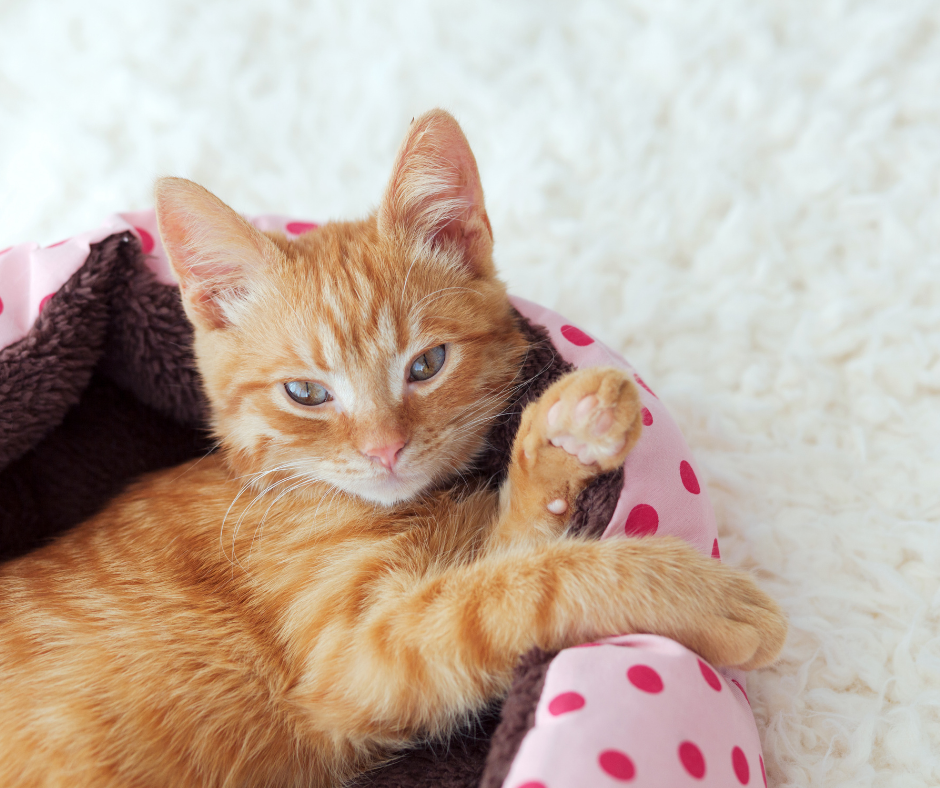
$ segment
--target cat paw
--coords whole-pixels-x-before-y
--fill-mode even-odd
[[[559,379],[525,409],[514,445],[509,472],[510,484],[501,490],[501,496],[527,521],[545,510],[555,517],[554,532],[562,529],[578,495],[594,477],[621,465],[639,437],[642,426],[640,399],[634,382],[626,372],[617,368],[596,367],[577,370]]]
[[[684,644],[715,666],[733,666],[748,670],[763,667],[773,662],[783,647],[788,628],[787,620],[774,600],[757,586],[753,578],[747,573],[730,567],[700,553],[673,536],[625,542],[619,550],[630,557],[623,570],[632,567],[632,586],[645,585],[637,576],[636,565],[642,564],[648,584],[645,596],[653,602],[643,615],[647,620],[640,622],[640,630],[669,636]]]
[[[591,551],[592,583],[613,577],[612,587],[604,587],[593,605],[596,631],[590,626],[582,634],[590,638],[601,637],[614,633],[645,633],[671,638],[691,650],[716,667],[731,666],[748,670],[766,666],[773,662],[783,648],[788,628],[786,619],[779,607],[747,573],[727,566],[703,554],[683,540],[670,536],[641,538],[612,538],[588,545],[584,550]]]
[[[523,447],[527,454],[539,444],[552,446],[562,450],[592,475],[620,466],[638,438],[641,430],[641,405],[636,387],[631,378],[621,369],[600,367],[582,369],[565,376],[548,389],[538,402],[539,413],[533,421],[532,430]]]
[[[526,407],[513,446],[507,481],[500,489],[501,523],[494,533],[494,542],[555,538],[563,532],[577,497],[595,476],[620,466],[639,437],[642,427],[640,399],[634,382],[623,370],[605,367],[579,369],[557,380],[537,400]]]
[[[748,575],[736,572],[733,580],[726,577],[722,583],[726,596],[719,608],[704,615],[696,625],[697,631],[689,645],[714,666],[733,666],[748,670],[764,667],[772,663],[783,647],[788,627],[786,619],[775,602],[757,587]]]

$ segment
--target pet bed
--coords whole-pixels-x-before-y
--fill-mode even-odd
[[[191,332],[158,237],[153,210],[112,216],[101,228],[44,248],[25,243],[0,252],[0,559],[19,555],[88,517],[134,476],[195,457],[211,448],[202,424],[206,409],[191,354]],[[508,698],[446,741],[424,743],[358,780],[356,785],[389,788],[588,788],[610,786],[766,786],[759,740],[740,670],[716,670],[674,641],[650,635],[627,635],[549,654],[534,650],[520,661]],[[720,561],[714,516],[690,451],[662,403],[623,358],[552,311],[516,297],[512,300],[531,345],[523,377],[532,381],[511,410],[515,415],[492,429],[489,449],[473,469],[481,479],[498,481],[505,467],[521,409],[573,366],[620,365],[636,377],[643,405],[644,434],[621,469],[598,478],[577,500],[572,529],[599,538],[676,534]],[[267,215],[252,220],[261,230],[278,229],[292,236],[315,230],[316,224]]]

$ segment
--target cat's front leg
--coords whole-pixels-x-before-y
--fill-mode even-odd
[[[596,541],[558,539],[540,544],[517,544],[467,562],[418,571],[415,561],[383,562],[383,572],[358,572],[355,577],[367,579],[367,586],[347,595],[358,601],[357,612],[319,634],[298,680],[292,686],[290,702],[305,705],[319,731],[352,730],[393,750],[416,736],[442,732],[507,689],[516,660],[535,645],[550,652],[609,635],[634,632],[660,634],[681,642],[713,664],[756,668],[772,662],[783,644],[787,625],[776,605],[746,575],[703,555],[674,536],[639,539],[618,538]]]
[[[500,491],[500,514],[491,536],[491,547],[556,537],[564,530],[578,494],[599,474],[619,467],[639,437],[641,429],[641,403],[633,380],[620,368],[594,367],[577,370],[556,381],[539,399],[525,409],[513,447],[508,475]]]

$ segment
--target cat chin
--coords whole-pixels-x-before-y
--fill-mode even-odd
[[[363,479],[351,484],[344,485],[345,490],[371,503],[387,506],[392,506],[414,498],[430,485],[431,479],[405,478],[390,475],[383,479]]]

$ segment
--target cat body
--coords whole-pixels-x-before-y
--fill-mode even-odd
[[[420,733],[446,729],[458,713],[478,706],[505,687],[504,666],[463,693],[463,707],[438,694],[422,674],[423,644],[448,635],[417,611],[406,613],[408,591],[447,559],[468,561],[497,505],[494,494],[468,495],[458,502],[442,491],[417,505],[381,515],[369,503],[334,497],[325,485],[308,492],[321,495],[317,504],[301,507],[291,498],[256,501],[244,493],[228,515],[240,528],[220,533],[221,518],[242,489],[219,457],[213,457],[139,481],[93,521],[61,538],[53,547],[6,565],[1,582],[3,620],[0,770],[4,785],[248,785],[319,785],[332,785]],[[396,616],[406,616],[398,633],[388,629]],[[168,522],[186,525],[168,534]]]
[[[418,738],[443,735],[506,690],[517,658],[535,646],[550,650],[621,632],[652,632],[674,637],[715,663],[757,667],[774,659],[787,629],[778,609],[747,577],[671,538],[589,541],[564,536],[575,498],[596,475],[619,466],[639,436],[642,418],[634,384],[619,370],[593,367],[564,376],[524,411],[501,488],[458,481],[485,445],[486,435],[517,389],[527,344],[492,265],[492,237],[473,156],[455,120],[436,110],[412,123],[378,212],[361,222],[334,222],[295,240],[260,233],[208,192],[186,181],[166,178],[157,185],[157,209],[164,243],[178,277],[220,449],[207,457],[142,478],[87,522],[42,549],[0,567],[0,784],[23,786],[337,786]]]

